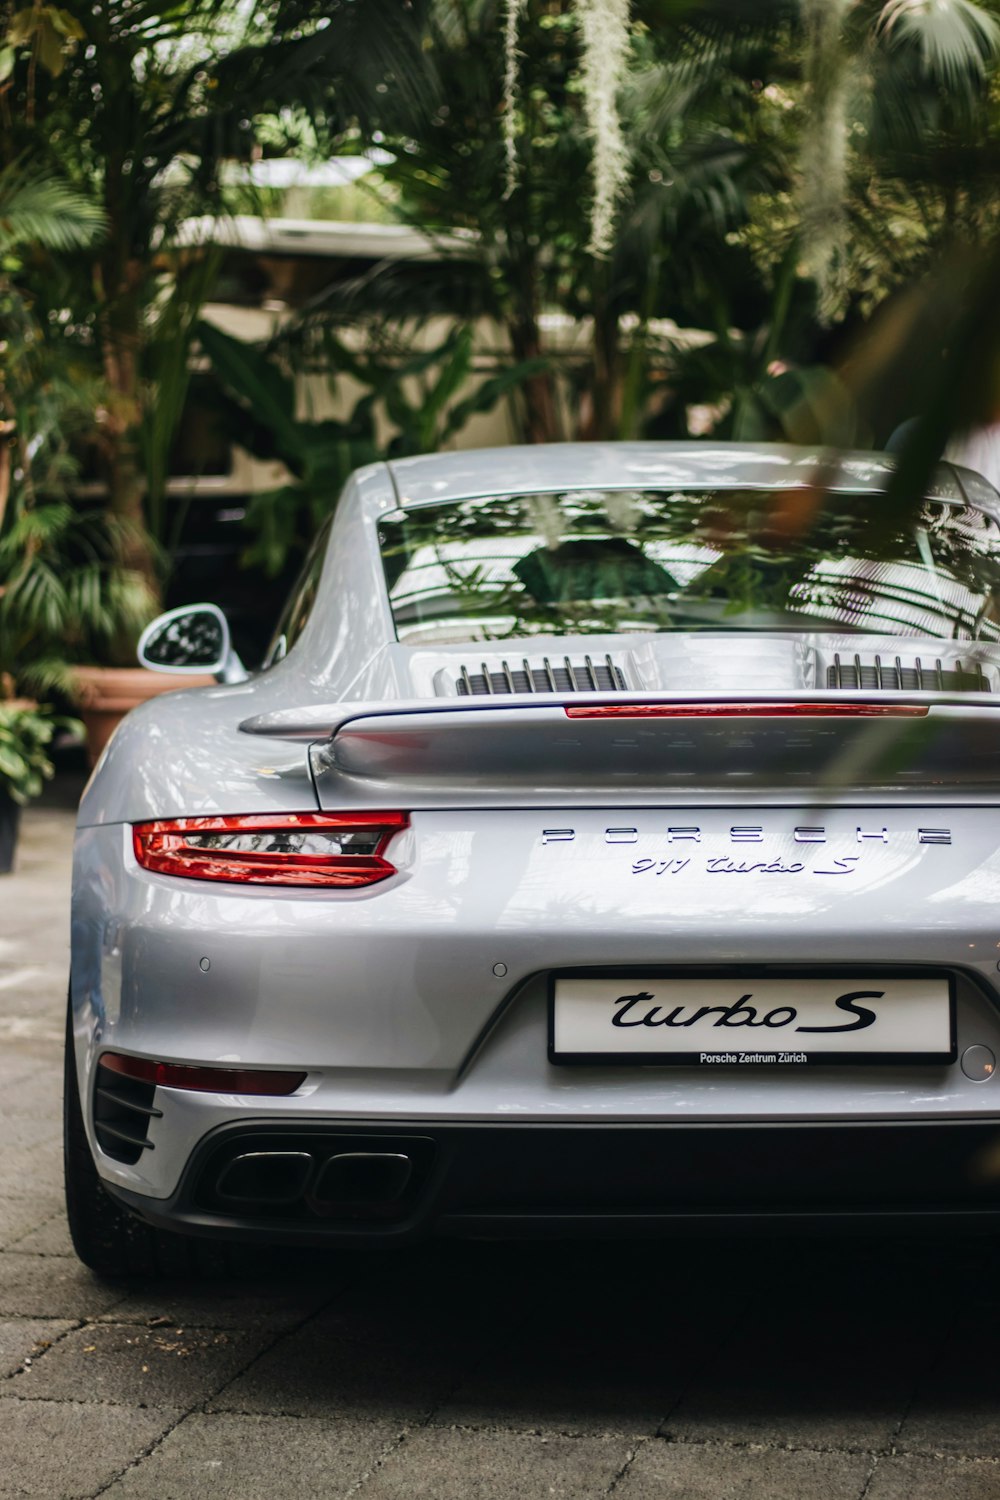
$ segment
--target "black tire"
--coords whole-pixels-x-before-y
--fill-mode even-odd
[[[85,1132],[73,1043],[71,1010],[68,1010],[64,1071],[64,1152],[66,1208],[72,1242],[79,1258],[98,1275],[112,1279],[175,1276],[204,1279],[230,1273],[228,1246],[159,1230],[136,1219],[119,1207],[102,1186]]]

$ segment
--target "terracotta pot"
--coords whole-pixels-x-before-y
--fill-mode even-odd
[[[88,757],[92,767],[125,713],[151,698],[165,692],[186,688],[214,685],[217,679],[207,674],[183,676],[151,671],[145,668],[111,668],[86,666],[74,668],[75,698],[80,716],[86,728]]]

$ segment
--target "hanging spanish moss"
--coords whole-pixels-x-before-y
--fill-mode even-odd
[[[585,110],[593,148],[594,189],[588,249],[594,256],[605,257],[613,246],[615,212],[628,180],[629,157],[618,109],[618,94],[627,72],[630,43],[630,0],[572,0],[582,37],[582,65]],[[528,0],[503,0],[504,34],[503,129],[506,184],[504,197],[510,197],[517,185],[517,104],[520,75],[519,28]]]
[[[618,94],[626,75],[630,45],[630,0],[574,0],[583,40],[582,64],[586,115],[593,144],[594,192],[588,249],[594,256],[605,257],[613,246],[615,210],[628,181],[629,158],[618,108]]]
[[[519,24],[526,0],[505,0],[504,23],[504,78],[503,101],[503,134],[506,170],[506,182],[505,197],[510,197],[517,184],[516,123],[516,111],[520,56],[518,48]]]
[[[799,159],[799,203],[804,267],[817,283],[819,320],[829,323],[841,308],[846,288],[848,141],[848,55],[843,32],[844,19],[855,0],[799,0],[805,33],[806,116]]]

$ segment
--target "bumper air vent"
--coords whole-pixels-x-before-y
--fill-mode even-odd
[[[156,1085],[124,1076],[99,1062],[97,1069],[94,1096],[94,1128],[99,1146],[106,1155],[119,1162],[131,1165],[139,1161],[145,1149],[154,1149],[147,1137],[151,1119],[162,1117],[162,1111],[152,1106]]]
[[[834,664],[827,667],[827,687],[836,689],[885,691],[896,690],[979,692],[992,692],[991,686],[979,663],[964,664],[957,659],[944,667],[940,658],[928,663],[916,658],[912,665],[904,665],[899,656],[889,661],[876,655],[873,660],[865,662],[857,655],[845,662],[839,654],[834,656]]]
[[[460,668],[456,686],[459,696],[478,696],[521,693],[553,693],[626,690],[627,684],[623,673],[608,654],[603,662],[595,664],[589,655],[580,664],[565,656],[560,664],[554,664],[547,658],[543,658],[541,664],[533,664],[524,658],[517,668],[504,659],[497,670],[482,662],[478,671],[471,673],[465,664]]]

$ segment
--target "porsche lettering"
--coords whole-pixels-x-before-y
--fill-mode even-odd
[[[604,843],[611,845],[637,843],[642,836],[658,837],[668,843],[685,842],[701,843],[706,831],[696,825],[683,826],[669,826],[665,829],[620,826],[606,827],[603,832]],[[859,824],[855,826],[854,837],[857,843],[889,843],[915,839],[917,844],[943,846],[952,844],[952,831],[947,828],[918,827],[915,831],[893,833],[888,827],[876,825],[867,826]],[[766,841],[768,832],[764,825],[732,825],[720,835],[733,844],[760,844]],[[829,841],[825,826],[803,825],[794,827],[791,832],[792,840],[798,844],[824,844]],[[543,829],[541,835],[542,845],[576,842],[577,829],[569,827]]]

